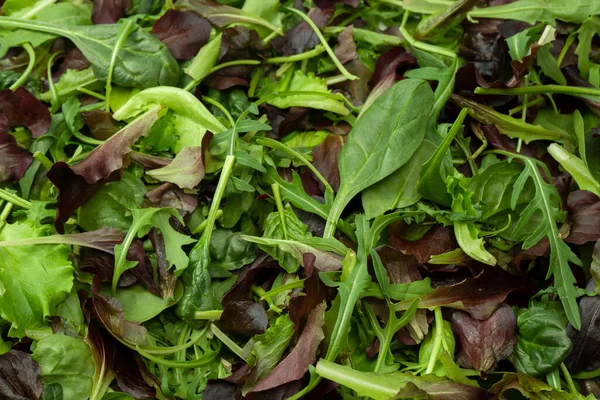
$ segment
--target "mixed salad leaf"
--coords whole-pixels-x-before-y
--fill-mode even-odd
[[[0,0],[0,398],[25,400],[228,399],[600,399],[600,77],[600,1],[583,0]]]

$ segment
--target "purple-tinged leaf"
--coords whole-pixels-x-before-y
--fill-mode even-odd
[[[383,54],[377,59],[373,75],[369,83],[371,86],[375,86],[382,81],[391,76],[396,80],[401,80],[406,69],[416,66],[417,60],[402,47],[395,47]]]
[[[570,193],[567,198],[568,219],[570,226],[570,230],[569,235],[564,240],[570,243],[582,244],[600,239],[600,198],[591,192],[582,190],[577,190]]]
[[[422,296],[419,304],[419,308],[428,308],[438,306],[443,306],[468,312],[471,317],[480,320],[487,320],[503,302],[511,292],[530,288],[529,283],[524,276],[515,276],[506,272],[499,267],[492,267],[486,266],[478,276],[466,279],[458,283],[447,286],[442,286],[429,293]],[[407,310],[413,300],[409,300],[398,304],[397,310]]]
[[[338,45],[335,50],[335,55],[343,65],[348,62],[357,58],[357,48],[356,44],[353,39],[353,26],[351,25],[343,29],[343,31],[338,35]]]
[[[32,155],[27,151],[18,146],[16,139],[11,135],[7,133],[7,119],[4,115],[0,114],[0,183],[7,182],[15,182],[21,179],[33,161]]]
[[[579,311],[581,318],[581,330],[576,330],[569,324],[567,328],[567,333],[573,344],[573,350],[565,360],[565,364],[573,374],[582,371],[590,371],[600,368],[600,298],[597,296],[583,296],[579,303]],[[592,278],[585,289],[593,291],[596,285],[596,281]]]
[[[203,148],[200,146],[185,147],[166,167],[149,171],[146,173],[153,178],[160,181],[173,183],[182,189],[193,189],[199,184],[204,177],[205,172],[203,158]]]
[[[195,196],[184,192],[171,183],[166,183],[146,193],[146,197],[156,206],[162,208],[170,207],[179,210],[183,217],[189,215],[198,207],[198,198]]]
[[[236,283],[231,288],[224,296],[222,302],[223,307],[226,307],[230,302],[237,301],[247,301],[251,300],[251,288],[252,284],[259,284],[260,280],[256,278],[264,272],[268,273],[270,275],[276,275],[279,271],[281,269],[278,262],[265,253],[260,253],[253,263],[249,266],[243,268],[238,275]]]
[[[319,43],[319,38],[310,26],[304,21],[302,21],[285,33],[284,37],[278,37],[271,42],[274,48],[282,55],[287,56],[298,54],[314,47]],[[332,14],[332,10],[323,10],[319,8],[314,8],[309,11],[308,16],[320,30],[324,28]]]
[[[30,354],[14,349],[4,354],[0,355],[0,397],[4,399],[17,400],[37,400],[41,397],[43,389],[40,373],[40,367],[32,358]]]
[[[95,24],[112,24],[118,22],[123,17],[124,17],[131,6],[131,0],[96,0],[93,2],[92,21]]]
[[[158,108],[157,108],[146,113],[132,122],[116,134],[92,151],[82,162],[71,167],[72,171],[76,174],[84,178],[89,185],[108,178],[114,172],[119,170],[125,166],[125,156],[131,152],[131,147],[140,137],[145,136],[149,133],[152,126],[158,118]]]
[[[202,394],[202,400],[222,400],[227,399],[236,400],[242,396],[237,394],[237,388],[235,384],[228,382],[224,380],[214,380],[208,382]]]
[[[268,317],[264,309],[257,303],[250,301],[232,301],[227,304],[224,309],[219,321],[219,326],[225,331],[229,333],[249,337],[265,333],[269,322]]]
[[[452,328],[458,343],[458,349],[457,360],[463,368],[473,368],[483,373],[489,372],[496,366],[497,362],[506,359],[510,356],[517,341],[516,332],[516,316],[509,305],[503,304],[485,321],[480,321],[473,318],[466,312],[456,311],[452,314]]]
[[[307,373],[310,365],[315,363],[319,346],[325,336],[323,330],[326,303],[323,302],[314,308],[310,314],[297,344],[287,357],[280,362],[267,377],[260,381],[252,390],[252,392],[260,392],[271,389],[284,384],[299,380]]]
[[[398,237],[392,231],[389,242],[390,246],[407,254],[415,256],[420,263],[424,263],[428,262],[431,256],[448,252],[458,247],[452,231],[448,228],[438,225],[426,233],[422,238],[416,241],[411,241]]]
[[[322,143],[312,149],[313,161],[314,165],[327,181],[335,192],[339,189],[340,181],[340,175],[338,167],[338,161],[340,152],[344,142],[344,138],[337,135],[328,135]],[[319,185],[323,185],[320,182]]]
[[[86,126],[88,127],[92,136],[99,140],[106,140],[113,136],[119,129],[119,127],[113,118],[111,114],[103,110],[94,110],[81,113]]]
[[[191,12],[172,10],[168,10],[155,24],[150,33],[165,44],[176,59],[181,60],[188,60],[194,57],[202,46],[207,43],[210,36],[211,26],[207,20]]]
[[[14,91],[8,89],[0,91],[0,115],[6,116],[6,128],[10,128],[16,126],[26,126],[32,133],[34,138],[38,138],[47,132],[51,123],[51,116],[47,107],[25,88],[21,86]]]

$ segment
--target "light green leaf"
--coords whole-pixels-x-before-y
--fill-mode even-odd
[[[437,148],[430,140],[424,140],[421,145],[406,164],[386,178],[364,190],[361,195],[362,199],[363,208],[368,219],[372,219],[390,210],[407,207],[416,203],[421,197],[417,189],[417,183],[419,179],[421,167],[428,161]]]
[[[548,148],[549,153],[575,180],[580,188],[580,189],[589,191],[600,197],[600,183],[593,177],[583,160],[568,152],[563,147],[553,142]]]
[[[127,288],[118,288],[114,297],[118,300],[122,307],[126,320],[132,322],[140,323],[148,321],[158,315],[167,308],[171,307],[177,303],[181,297],[184,289],[180,283],[176,286],[174,297],[169,299],[163,299],[151,293],[143,285],[137,284]],[[103,288],[102,293],[107,296],[110,296],[110,290]]]
[[[535,21],[554,25],[556,19],[568,22],[580,23],[592,15],[600,14],[600,3],[594,0],[574,0],[567,2],[560,0],[526,0],[519,0],[512,3],[492,7],[480,8],[476,8],[468,13],[468,17],[473,18],[487,18],[510,19],[532,23]]]
[[[91,394],[95,369],[90,348],[82,339],[60,334],[53,334],[42,339],[38,342],[32,357],[40,366],[42,380],[45,385],[56,383],[60,384],[63,390],[64,399],[75,400],[87,400]]]
[[[0,301],[0,314],[3,319],[11,323],[10,336],[17,337],[23,337],[25,329],[36,328],[43,326],[47,317],[56,314],[56,308],[67,296],[73,285],[73,269],[69,259],[70,251],[69,247],[62,245],[32,245],[0,248],[0,280],[2,287]],[[47,231],[47,227],[35,227],[26,222],[7,224],[0,231],[0,241],[23,239],[44,236]]]

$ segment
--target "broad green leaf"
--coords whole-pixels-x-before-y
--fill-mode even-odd
[[[118,300],[122,307],[126,321],[141,323],[145,322],[155,317],[168,308],[173,306],[178,302],[182,295],[183,291],[182,285],[178,284],[175,290],[174,298],[168,299],[163,299],[151,293],[142,285],[137,284],[127,288],[118,288],[115,294],[114,298]],[[110,296],[110,290],[103,288],[102,293],[107,296]]]
[[[179,66],[165,45],[144,29],[138,26],[127,38],[124,44],[116,56],[112,78],[113,83],[123,86],[144,88],[176,84],[180,73]],[[7,28],[17,28],[65,37],[71,40],[82,52],[90,62],[96,76],[103,81],[107,78],[115,45],[120,35],[120,24],[112,24],[65,26],[58,21],[51,23],[21,20],[9,17],[0,17],[0,27]]]
[[[99,81],[96,77],[91,67],[81,70],[76,70],[68,69],[61,77],[57,83],[56,81],[55,87],[59,96],[60,97],[75,93],[78,89],[83,87],[88,88]],[[40,100],[48,102],[52,99],[52,95],[50,91],[45,92],[40,94]],[[112,92],[111,96],[115,94]]]
[[[346,206],[358,193],[393,173],[409,161],[413,154],[422,143],[433,101],[433,93],[429,85],[424,81],[416,79],[406,79],[397,83],[376,100],[373,105],[357,120],[339,156],[340,186],[328,217],[327,227],[324,236],[331,236],[342,212]]]
[[[421,145],[406,164],[386,178],[371,186],[364,190],[361,195],[362,199],[363,208],[368,219],[372,219],[390,210],[407,207],[416,203],[421,197],[417,189],[417,185],[419,178],[421,168],[430,158],[437,148],[430,140],[424,140]]]
[[[40,366],[42,380],[45,385],[57,383],[62,387],[64,399],[81,400],[87,400],[91,394],[95,368],[90,348],[86,342],[81,339],[61,334],[54,334],[41,339],[37,344],[32,357]]]
[[[529,309],[522,309],[517,313],[518,339],[516,346],[513,352],[512,359],[517,371],[538,377],[542,377],[549,373],[565,359],[571,351],[572,345],[563,322],[552,312],[539,307],[533,307]]]
[[[9,335],[15,337],[22,337],[26,329],[42,327],[46,324],[46,318],[56,314],[57,307],[67,296],[73,285],[73,269],[69,259],[70,251],[69,247],[62,245],[32,245],[0,248],[0,281],[1,285],[0,314],[3,319],[11,323]],[[0,241],[12,240],[44,236],[47,231],[47,227],[35,227],[26,222],[7,224],[0,231]]]

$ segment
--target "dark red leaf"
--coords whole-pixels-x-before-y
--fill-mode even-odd
[[[358,57],[356,44],[353,39],[353,26],[351,25],[343,29],[343,31],[338,35],[338,45],[335,50],[335,54],[338,59],[344,64],[352,60],[356,59]]]
[[[415,241],[411,241],[398,237],[392,232],[390,236],[389,244],[394,248],[400,250],[409,255],[414,255],[420,263],[426,263],[432,255],[441,254],[455,249],[457,246],[453,233],[450,229],[437,224],[435,227],[430,230],[419,240]]]
[[[376,250],[383,264],[386,269],[391,283],[396,284],[404,284],[416,281],[421,280],[422,276],[418,268],[420,263],[414,255],[407,255],[389,246],[379,246]]]
[[[233,334],[250,337],[265,333],[269,322],[268,317],[264,309],[257,303],[250,301],[232,301],[227,304],[224,309],[219,321],[219,326],[225,331]]]
[[[89,249],[83,252],[83,259],[81,263],[80,270],[100,277],[101,281],[106,282],[112,282],[112,279],[114,271],[114,256],[104,252],[93,249]],[[128,287],[137,282],[137,278],[132,274],[131,270],[126,270],[121,276],[118,283],[118,287]]]
[[[288,307],[290,319],[294,324],[295,330],[299,331],[310,314],[327,296],[327,287],[323,284],[319,278],[318,273],[313,273],[304,283],[305,291],[305,295],[302,296],[298,295],[290,299]]]
[[[570,232],[565,240],[570,243],[578,244],[582,244],[600,239],[600,198],[591,192],[582,190],[577,190],[570,193],[567,198],[568,219],[570,224]]]
[[[80,50],[76,48],[71,48],[73,49],[69,49],[62,61],[59,68],[52,76],[53,82],[58,82],[64,73],[69,69],[74,70],[82,70],[87,68],[91,65],[87,59]]]
[[[452,328],[458,343],[457,361],[463,368],[473,368],[484,373],[491,371],[499,361],[506,359],[512,354],[513,348],[517,341],[516,332],[516,316],[510,306],[503,304],[485,321],[476,320],[466,313],[461,311],[455,311],[452,315]]]
[[[464,33],[462,41],[459,44],[459,55],[465,58],[466,61],[474,64],[477,70],[487,81],[495,81],[499,76],[508,53],[508,48],[506,44],[498,30],[498,25],[503,21],[492,19],[483,19],[475,23],[466,23],[464,26]]]
[[[280,268],[279,263],[265,253],[260,253],[253,263],[249,266],[243,268],[238,275],[237,281],[232,287],[224,296],[222,302],[223,307],[226,307],[230,302],[237,301],[249,301],[251,298],[251,286],[255,280],[258,282],[257,276],[263,272],[273,273],[276,274]]]
[[[86,181],[83,177],[74,173],[67,163],[58,162],[53,164],[51,169],[47,175],[48,179],[59,189],[59,193],[57,201],[57,214],[55,224],[56,229],[58,233],[64,233],[64,224],[70,217],[76,209],[77,209],[93,196],[96,191],[106,182],[120,179],[120,173],[115,173],[107,179],[90,185]]]
[[[294,381],[275,388],[260,392],[251,392],[246,395],[244,400],[284,400],[288,399],[299,392],[304,386],[301,381]]]
[[[497,149],[504,150],[510,152],[516,152],[517,147],[518,143],[517,140],[511,139],[506,136],[501,134],[495,125],[485,125],[480,127],[490,145]],[[529,146],[524,143],[521,147],[520,153],[530,157],[536,158],[535,150]]]
[[[7,133],[7,119],[5,115],[0,114],[0,183],[7,182],[15,182],[21,179],[33,161],[32,155],[27,151],[18,146],[16,139],[11,135]]]
[[[332,187],[335,192],[339,189],[340,181],[340,176],[338,166],[339,155],[343,146],[344,138],[336,135],[328,135],[322,143],[312,149],[313,161],[314,165]]]
[[[581,318],[581,330],[576,330],[569,324],[567,330],[569,336],[573,344],[573,350],[565,360],[565,364],[573,374],[582,371],[591,371],[600,368],[600,298],[597,296],[583,296],[579,303],[579,311]],[[592,278],[585,289],[593,292],[597,282]]]
[[[228,382],[224,380],[214,380],[208,382],[202,394],[202,400],[221,400],[228,399],[234,400],[241,397],[237,393],[237,389],[235,384]]]
[[[279,37],[271,41],[274,48],[282,55],[287,56],[302,53],[308,49],[311,49],[319,43],[319,39],[314,31],[305,21],[302,21],[285,33],[284,37]],[[319,8],[314,8],[309,11],[308,15],[319,29],[324,28],[332,14],[332,10],[323,10]]]
[[[257,383],[251,392],[262,392],[293,381],[299,380],[308,372],[309,366],[315,362],[317,357],[318,348],[325,335],[323,331],[324,319],[324,315],[327,303],[323,302],[313,309],[309,316],[305,327],[297,344],[287,357],[280,362],[267,377]]]
[[[404,72],[411,67],[416,65],[417,63],[416,59],[411,55],[402,47],[396,47],[384,53],[377,59],[373,75],[369,83],[371,86],[375,86],[380,82],[390,76],[394,76],[396,80],[402,79]]]
[[[207,20],[191,12],[172,10],[168,10],[155,24],[150,33],[163,42],[169,49],[175,58],[179,60],[188,60],[194,57],[202,46],[207,43],[210,36],[211,26]]]
[[[439,287],[429,294],[422,296],[419,306],[425,308],[437,306],[443,306],[466,311],[474,318],[480,320],[487,320],[493,313],[505,300],[510,292],[530,289],[530,285],[524,276],[517,276],[509,274],[499,267],[492,267],[486,266],[480,274],[473,278],[468,278],[458,283],[447,286]],[[405,301],[401,303],[406,308],[410,306],[411,301]]]
[[[93,4],[92,21],[95,24],[112,24],[118,22],[120,18],[124,17],[131,6],[131,0],[94,0]]]
[[[55,227],[59,233],[63,233],[65,223],[76,209],[82,205],[106,182],[120,178],[120,169],[126,165],[126,155],[131,152],[131,146],[142,136],[148,133],[152,125],[158,118],[158,108],[140,117],[92,151],[81,163],[71,166],[61,162],[54,164],[48,174],[48,178],[59,188],[57,217],[55,223]]]
[[[25,88],[21,86],[14,91],[8,89],[0,91],[0,114],[6,117],[6,129],[16,126],[25,126],[31,131],[34,138],[38,138],[47,132],[51,123],[51,116],[47,107]]]
[[[92,136],[97,139],[102,140],[106,140],[113,136],[119,129],[118,123],[113,119],[111,114],[103,110],[91,110],[93,111],[82,112],[81,114],[86,125],[89,129]]]
[[[0,397],[4,399],[17,400],[37,400],[41,397],[43,389],[42,384],[39,365],[33,360],[30,354],[14,349],[4,354],[0,355]]]

